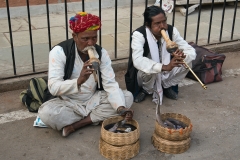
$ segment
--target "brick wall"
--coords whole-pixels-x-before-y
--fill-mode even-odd
[[[26,0],[8,0],[9,6],[10,7],[25,6],[26,6],[27,3]],[[46,4],[46,0],[29,0],[29,4],[32,5],[39,5]],[[48,0],[48,2],[49,4],[64,3],[65,0]],[[5,8],[6,6],[6,0],[0,0],[0,8]],[[79,2],[77,1],[81,2],[81,0],[67,0],[67,2]]]

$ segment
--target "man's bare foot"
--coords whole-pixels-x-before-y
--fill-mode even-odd
[[[65,126],[62,131],[62,135],[63,137],[67,137],[67,136],[75,131],[75,130],[72,125],[67,125],[69,126]]]
[[[90,114],[86,117],[85,118],[73,123],[73,124],[65,126],[62,131],[62,136],[65,137],[66,137],[70,134],[74,132],[74,131],[79,129],[87,125],[92,124],[91,117],[90,119]]]

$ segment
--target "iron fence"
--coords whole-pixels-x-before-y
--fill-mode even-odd
[[[9,40],[11,47],[12,63],[13,71],[13,75],[7,76],[0,79],[5,79],[9,78],[22,76],[44,72],[47,70],[36,71],[35,65],[34,48],[32,37],[31,18],[30,8],[29,4],[29,0],[26,0],[27,15],[28,23],[28,27],[30,40],[31,60],[32,72],[18,74],[15,59],[15,52],[18,52],[13,44],[12,28],[11,21],[11,17],[9,8],[9,2],[10,1],[6,0],[7,17],[8,21],[9,33]],[[223,28],[225,15],[227,4],[226,0],[223,1],[222,6],[222,12],[220,29],[218,41],[210,42],[211,36],[213,17],[215,4],[215,0],[212,0],[210,11],[208,32],[208,36],[204,39],[208,40],[206,44],[221,43],[229,41],[235,41],[240,39],[238,37],[234,37],[235,27],[235,20],[240,18],[240,17],[237,17],[238,0],[234,0],[234,7],[232,7],[233,11],[231,29],[231,37],[227,40],[222,40],[222,34],[224,30]],[[114,28],[115,26],[114,33],[114,57],[112,57],[113,62],[115,60],[124,59],[129,58],[126,56],[119,59],[118,50],[118,10],[118,0],[114,0],[115,5],[114,6],[115,9],[114,14]],[[51,41],[51,33],[50,20],[49,5],[48,0],[46,0],[46,10],[48,34],[48,45],[49,51],[53,47]],[[195,42],[198,44],[199,38],[199,29],[201,22],[202,4],[202,0],[199,0],[199,5],[197,9],[198,14],[197,19]],[[186,15],[184,19],[184,25],[183,38],[186,39],[188,31],[188,27],[189,25],[188,20],[189,16],[188,11],[190,4],[189,0],[187,0],[186,4],[182,5],[186,8]],[[129,5],[130,10],[129,17],[129,38],[133,29],[133,11],[134,7],[133,0],[129,0]],[[69,37],[68,24],[68,4],[67,0],[64,0],[65,29],[66,39],[70,38]],[[176,18],[176,11],[177,10],[173,9],[171,17],[172,18],[171,25],[175,26]],[[98,13],[101,20],[102,17],[102,0],[98,0],[99,6]],[[102,46],[102,32],[100,29],[99,34],[99,39],[98,43]],[[82,11],[85,11],[85,2],[86,1],[82,0]],[[149,1],[145,0],[145,9],[149,5]],[[176,0],[173,0],[174,8],[176,7]],[[161,6],[163,1],[161,0],[159,4]],[[127,46],[130,50],[130,40],[129,42],[129,46]]]

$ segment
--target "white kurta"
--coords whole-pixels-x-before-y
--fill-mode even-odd
[[[133,63],[135,67],[135,68],[149,74],[159,73],[162,72],[162,63],[158,63],[147,57],[143,57],[143,47],[145,43],[145,40],[142,33],[135,31],[132,36],[132,45],[131,43],[132,53]],[[188,44],[180,35],[180,34],[176,28],[174,26],[173,28],[172,41],[176,42],[180,50],[181,48],[186,56],[185,61],[188,64],[193,60],[196,58],[196,54],[195,49]],[[164,40],[162,37],[161,40],[162,44],[164,41]]]
[[[185,68],[184,66],[179,67],[175,67],[170,71],[166,71],[162,72],[162,64],[166,65],[170,63],[170,55],[166,53],[166,43],[162,37],[161,40],[161,46],[162,48],[160,49],[161,53],[160,52],[162,62],[160,62],[160,60],[155,61],[149,57],[155,56],[159,57],[159,49],[153,50],[150,48],[150,52],[153,51],[157,51],[154,53],[150,53],[149,56],[144,58],[143,54],[144,50],[143,49],[144,43],[145,45],[145,40],[142,33],[135,31],[132,36],[132,45],[131,43],[132,51],[132,56],[134,67],[140,71],[142,76],[142,72],[143,73],[147,75],[155,75],[160,73],[161,75],[161,85],[165,88],[166,88],[177,85],[179,83],[180,83],[187,73],[188,72]],[[180,35],[178,31],[174,26],[173,28],[172,41],[176,42],[178,45],[179,49],[182,49],[185,55],[186,55],[185,62],[191,66],[191,61],[195,59],[196,55],[195,49],[188,44]],[[144,83],[147,85],[151,84],[151,86],[143,86],[144,89],[148,88],[150,89],[154,84],[155,86],[155,90],[159,91],[160,101],[160,105],[162,102],[162,89],[156,89],[156,77],[155,80],[149,83]],[[156,96],[153,95],[153,101],[157,102],[156,101]],[[155,43],[158,41],[154,38],[152,38],[156,40],[151,41],[151,43]],[[151,91],[146,90],[150,93],[152,93],[152,91]],[[152,36],[150,35],[148,34],[148,36]],[[148,46],[151,47],[151,45]]]
[[[103,120],[105,118],[116,114],[116,111],[119,106],[124,106],[129,109],[133,102],[133,99],[131,93],[127,91],[123,91],[120,89],[118,84],[115,80],[115,75],[113,69],[111,65],[111,60],[106,50],[102,48],[102,54],[100,68],[102,79],[102,84],[105,91],[96,91],[97,83],[95,82],[93,73],[86,82],[82,84],[80,89],[77,84],[77,80],[84,64],[77,52],[75,56],[75,62],[71,78],[67,80],[63,81],[65,62],[66,64],[66,57],[62,47],[56,46],[50,51],[49,58],[48,87],[51,94],[56,96],[60,96],[64,99],[62,101],[58,98],[45,102],[39,109],[39,115],[42,121],[46,124],[51,126],[52,128],[60,130],[63,127],[70,124],[80,120],[85,117],[91,112],[90,116],[93,122],[97,122]],[[95,53],[95,57],[99,57],[97,53]],[[63,118],[65,122],[59,122],[63,120]],[[100,106],[103,109],[99,109]]]

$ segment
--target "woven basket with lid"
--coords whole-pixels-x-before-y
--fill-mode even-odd
[[[176,141],[184,140],[190,137],[190,133],[192,132],[192,124],[190,120],[190,119],[185,116],[181,114],[173,113],[163,113],[165,114],[161,114],[161,118],[163,121],[167,119],[168,118],[173,118],[182,122],[187,125],[187,127],[179,129],[171,129],[161,126],[156,120],[155,123],[155,133],[162,138],[167,140]]]
[[[120,146],[132,144],[136,142],[139,139],[140,135],[140,131],[138,122],[134,120],[132,120],[128,122],[126,122],[126,124],[130,124],[136,127],[136,129],[135,130],[128,133],[117,133],[111,132],[105,129],[104,127],[109,124],[116,123],[124,119],[122,116],[115,116],[117,117],[112,117],[103,121],[101,129],[101,136],[102,140],[108,143],[109,144],[116,146]]]
[[[101,139],[100,138],[99,144],[99,148],[101,155],[103,155],[105,158],[113,160],[123,160],[130,159],[136,156],[139,152],[140,144],[139,140],[132,144],[120,146],[114,146],[107,143]]]
[[[155,133],[154,133],[152,137],[152,142],[153,146],[159,150],[160,151],[165,153],[174,154],[179,154],[185,152],[188,148],[189,150],[190,144],[191,139],[189,138],[186,139],[181,141],[171,141],[164,139],[160,137]]]

